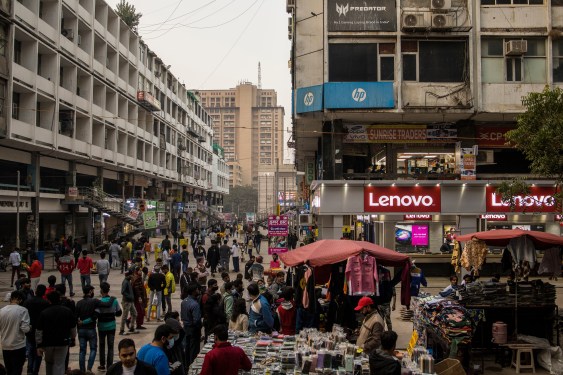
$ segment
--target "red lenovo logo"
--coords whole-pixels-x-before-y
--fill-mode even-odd
[[[530,187],[530,194],[526,196],[515,196],[512,208],[510,202],[503,202],[500,194],[496,194],[496,187],[488,186],[486,190],[486,206],[487,212],[556,212],[556,202],[554,197],[555,191],[554,187],[538,187],[534,186]]]
[[[364,188],[364,212],[441,212],[441,195],[439,186],[403,186],[377,187],[369,186]]]

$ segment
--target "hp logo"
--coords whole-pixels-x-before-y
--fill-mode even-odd
[[[357,102],[362,102],[367,98],[367,94],[365,90],[361,88],[357,88],[353,90],[352,95],[352,99]]]
[[[313,105],[314,101],[314,94],[310,91],[306,93],[304,97],[304,105],[308,107],[309,106]]]

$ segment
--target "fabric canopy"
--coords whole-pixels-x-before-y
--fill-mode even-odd
[[[336,240],[320,240],[280,255],[281,261],[287,266],[293,267],[306,262],[311,266],[320,266],[337,263],[345,260],[352,256],[357,255],[364,251],[374,257],[378,263],[384,266],[399,267],[405,266],[409,261],[409,257],[405,255],[374,244],[366,241]]]
[[[456,240],[462,242],[470,241],[473,237],[483,241],[490,246],[496,246],[503,247],[508,245],[512,239],[524,236],[527,236],[533,243],[536,249],[545,249],[557,246],[563,246],[563,237],[548,233],[536,231],[532,231],[517,229],[502,229],[498,230],[495,230],[471,233],[459,236],[456,236]]]

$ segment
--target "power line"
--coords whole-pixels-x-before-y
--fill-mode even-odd
[[[171,18],[174,13],[178,8],[183,1],[184,0],[179,0],[176,6],[166,19],[166,20],[161,23],[156,30],[158,30]]]
[[[196,13],[200,10],[203,9],[216,2],[218,0],[213,0],[191,11],[187,12],[175,17],[168,19],[167,22],[170,22],[186,16],[192,14]],[[151,28],[165,23],[163,22],[159,22],[157,23],[149,24],[139,27],[139,29]]]
[[[199,86],[200,90],[204,84],[209,80],[226,59],[240,40],[246,31],[252,23],[262,6],[265,0],[262,0],[255,12],[252,16],[250,20],[246,25],[237,38],[223,57],[216,66],[211,72]],[[253,6],[257,0],[250,6]]]

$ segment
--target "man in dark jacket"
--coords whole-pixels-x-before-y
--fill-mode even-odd
[[[149,304],[148,308],[147,321],[148,323],[151,319],[152,307],[156,306],[156,315],[157,321],[161,321],[161,307],[163,299],[163,291],[165,287],[166,282],[165,275],[161,272],[160,267],[155,266],[149,276],[147,283],[150,290],[150,294],[148,304]],[[154,303],[156,298],[156,305]]]
[[[27,308],[30,318],[31,330],[26,333],[26,341],[28,365],[27,373],[30,374],[37,375],[42,361],[42,357],[37,355],[35,336],[36,327],[41,313],[45,308],[49,306],[49,302],[44,297],[46,290],[45,285],[39,284],[36,289],[35,296],[28,300],[24,301],[23,307]]]
[[[108,370],[106,374],[109,375],[122,375],[124,372],[124,368],[129,370],[133,369],[133,375],[157,375],[157,371],[153,367],[146,363],[141,361],[136,358],[136,350],[134,341],[126,338],[120,341],[118,345],[118,353],[120,361],[113,364]]]
[[[207,253],[207,261],[209,264],[210,269],[211,267],[211,275],[213,278],[216,271],[217,273],[217,266],[219,263],[219,248],[218,248],[216,243],[214,241],[211,246],[211,247],[208,248]]]
[[[67,307],[61,305],[61,294],[57,291],[53,291],[46,296],[51,305],[45,308],[40,314],[36,329],[36,342],[38,349],[38,354],[44,357],[46,365],[46,374],[64,374],[66,369],[65,360],[69,346],[75,340],[76,334],[76,320],[72,311]]]
[[[394,357],[397,338],[397,334],[393,331],[384,331],[381,336],[381,348],[371,353],[369,358],[370,368],[370,374],[387,375],[401,375],[401,365],[398,359]]]
[[[105,282],[101,282],[100,288],[102,296],[100,301],[110,303],[110,307],[101,307],[96,309],[98,316],[98,327],[99,339],[100,355],[99,360],[100,364],[98,370],[104,371],[113,364],[114,348],[114,341],[116,329],[116,317],[120,317],[122,314],[121,308],[116,298],[109,295],[110,287],[109,283]],[[106,346],[107,348],[107,357],[106,354]]]
[[[121,291],[122,297],[122,308],[123,312],[119,334],[124,336],[125,332],[125,326],[130,313],[131,314],[130,325],[129,333],[137,333],[135,327],[137,315],[134,303],[135,299],[134,292],[131,280],[132,278],[132,270],[127,270],[122,285]]]
[[[225,239],[223,244],[219,249],[219,262],[223,270],[224,271],[229,272],[229,262],[231,254],[232,254],[231,249],[232,248],[227,245],[228,241],[226,240]]]

